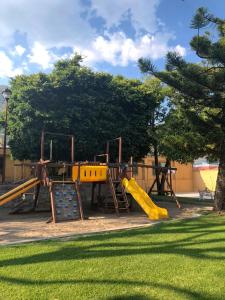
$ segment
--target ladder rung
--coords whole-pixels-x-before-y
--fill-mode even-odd
[[[129,212],[129,204],[126,197],[126,194],[122,186],[121,180],[114,180],[110,172],[108,172],[109,178],[109,183],[112,195],[113,202],[105,202],[105,207],[108,206],[107,208],[115,206],[114,207],[117,213],[118,214],[120,210],[127,210],[125,211]],[[121,193],[120,191],[121,189]]]

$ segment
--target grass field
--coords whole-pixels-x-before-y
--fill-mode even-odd
[[[49,241],[32,243],[15,246],[0,247],[0,299],[119,299],[135,299],[139,300],[152,299],[225,299],[225,217],[212,214],[198,218],[180,221],[171,221],[147,228],[85,237],[68,241]]]

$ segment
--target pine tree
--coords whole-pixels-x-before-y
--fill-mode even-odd
[[[167,57],[166,70],[162,72],[158,72],[150,60],[142,57],[139,61],[139,65],[143,73],[154,75],[159,78],[164,82],[173,87],[179,94],[179,105],[192,126],[192,131],[203,138],[199,141],[198,153],[209,158],[218,159],[219,163],[219,169],[215,197],[215,208],[220,211],[225,209],[225,20],[216,17],[208,12],[207,8],[199,8],[193,18],[191,23],[191,27],[197,30],[197,33],[190,42],[191,47],[202,61],[196,64],[185,61],[181,56],[173,52],[168,52]],[[216,35],[212,35],[209,31],[200,32],[206,27],[210,27],[216,31]]]

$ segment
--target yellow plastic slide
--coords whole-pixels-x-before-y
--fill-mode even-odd
[[[167,209],[158,207],[151,199],[147,193],[138,185],[134,178],[132,178],[129,180],[125,178],[122,181],[122,183],[125,188],[127,192],[129,192],[146,213],[149,219],[154,220],[158,220],[163,218],[167,218],[169,217]]]
[[[37,178],[33,178],[29,180],[13,189],[6,193],[1,196],[0,197],[0,206],[9,202],[20,196],[24,193],[40,183],[40,180]]]

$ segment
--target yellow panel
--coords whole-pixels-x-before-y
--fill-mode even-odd
[[[84,166],[80,166],[80,181],[83,182],[93,182],[106,181],[107,179],[107,171],[108,167],[106,166],[92,166],[86,165]],[[75,181],[78,179],[78,166],[74,166],[72,170],[72,180]]]

